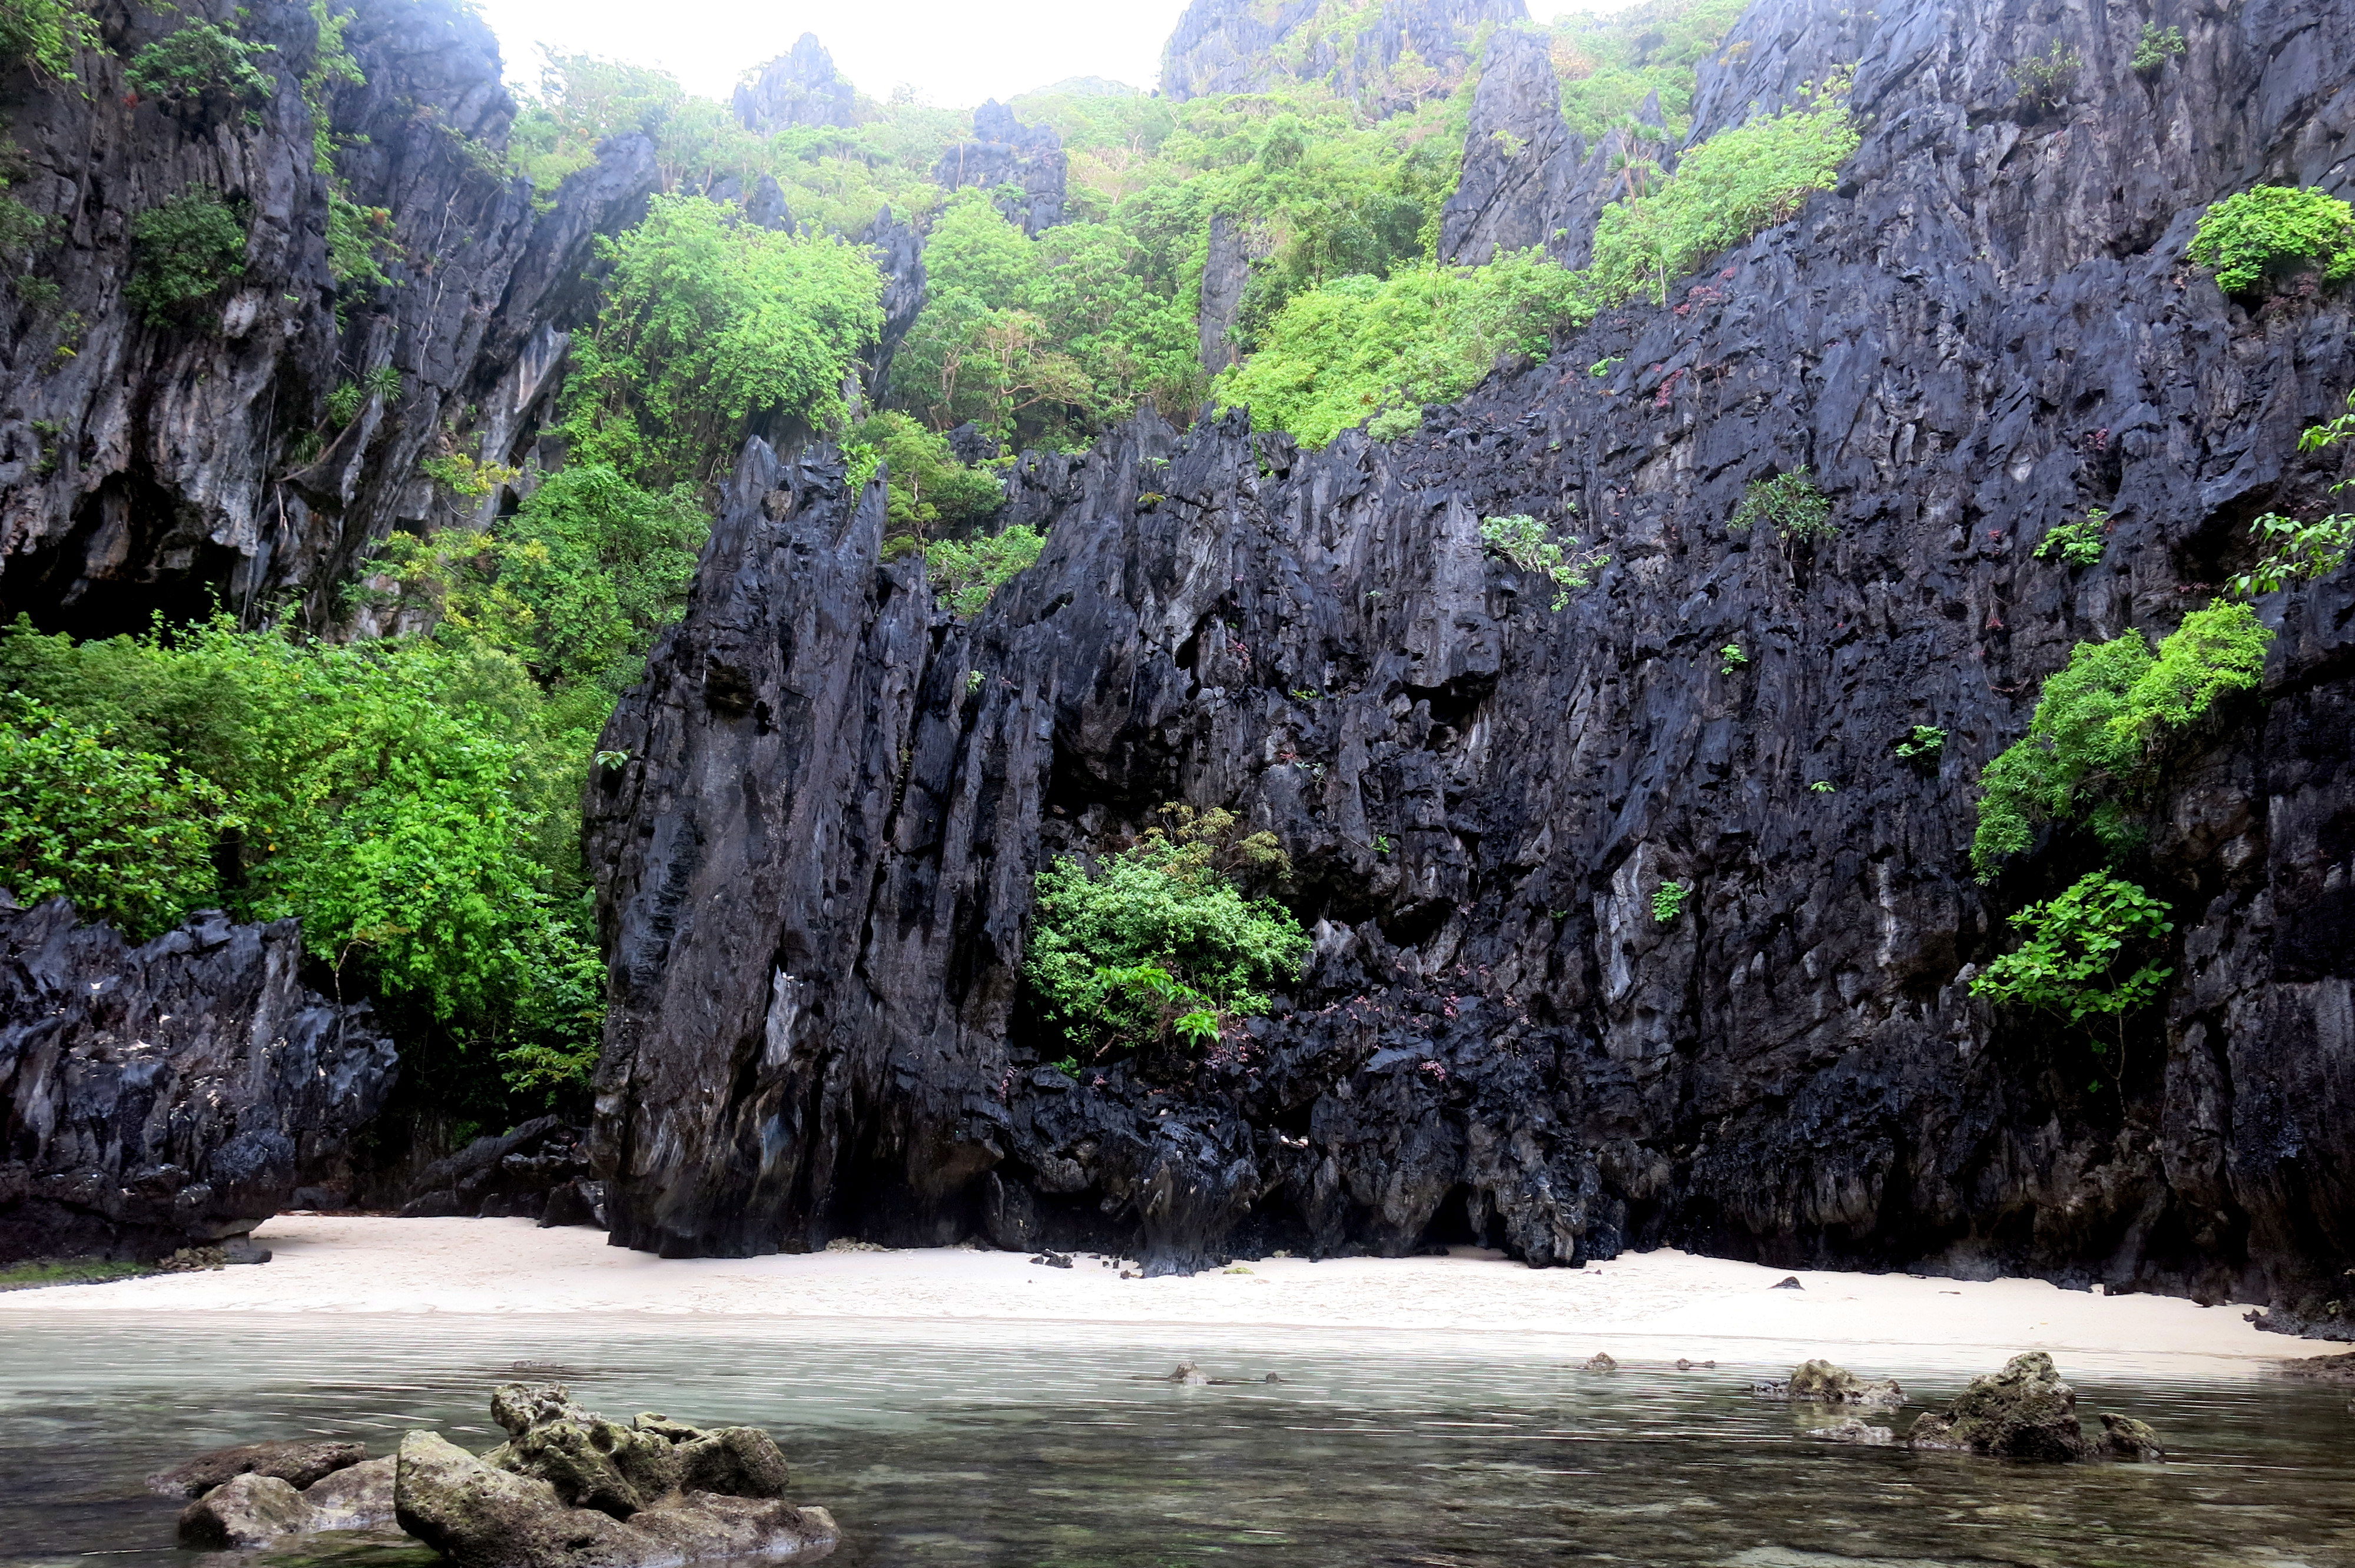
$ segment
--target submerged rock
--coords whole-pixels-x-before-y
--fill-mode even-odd
[[[197,1499],[242,1475],[256,1475],[276,1479],[297,1490],[368,1459],[364,1443],[336,1440],[289,1440],[248,1444],[213,1450],[147,1477],[144,1484],[148,1490],[168,1497]]]
[[[626,1521],[599,1509],[570,1506],[548,1480],[495,1467],[431,1432],[411,1432],[397,1455],[396,1509],[400,1528],[444,1554],[454,1568],[653,1568],[664,1564],[720,1558],[805,1563],[829,1554],[840,1536],[830,1515],[821,1509],[798,1509],[782,1499],[675,1490],[633,1510]]]
[[[1606,1352],[1598,1351],[1584,1363],[1582,1370],[1589,1372],[1611,1372],[1618,1371],[1618,1362]]]
[[[1798,1365],[1788,1379],[1753,1387],[1754,1394],[1762,1388],[1773,1388],[1780,1392],[1761,1396],[1785,1399],[1796,1403],[1843,1404],[1893,1408],[1905,1403],[1901,1386],[1892,1379],[1869,1380],[1827,1361],[1811,1359]]]
[[[2137,1418],[2104,1412],[2100,1418],[2104,1429],[2103,1450],[2110,1458],[2129,1461],[2163,1462],[2168,1457],[2153,1428]]]
[[[1851,1415],[1831,1424],[1806,1429],[1801,1435],[1817,1440],[1878,1446],[1892,1446],[1896,1440],[1892,1428],[1868,1424],[1862,1417]]]

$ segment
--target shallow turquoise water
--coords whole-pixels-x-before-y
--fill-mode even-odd
[[[592,1409],[769,1426],[794,1462],[796,1500],[830,1506],[847,1531],[836,1563],[858,1568],[1159,1568],[1170,1564],[1437,1568],[1563,1563],[1785,1568],[2017,1564],[2055,1568],[2355,1568],[2355,1424],[2343,1393],[2273,1381],[2120,1379],[2062,1362],[2085,1404],[2128,1411],[2153,1423],[2176,1454],[2169,1465],[2041,1468],[1815,1444],[1790,1412],[1747,1397],[1750,1378],[1782,1367],[1631,1365],[1607,1375],[1506,1339],[1476,1358],[1455,1343],[1239,1333],[1181,1341],[1135,1330],[969,1330],[954,1344],[791,1321],[666,1324],[657,1319],[104,1319],[61,1315],[0,1326],[0,1566],[197,1563],[170,1546],[174,1505],[141,1491],[141,1476],[199,1450],[229,1443],[312,1434],[362,1437],[385,1453],[409,1427],[431,1425],[477,1448],[494,1442],[486,1393],[523,1361],[557,1369]],[[1147,1380],[1185,1356],[1214,1375],[1286,1382],[1191,1389]],[[1926,1399],[1950,1395],[1963,1377],[1860,1363]]]

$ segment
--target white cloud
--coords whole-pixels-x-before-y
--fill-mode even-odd
[[[803,32],[815,32],[861,90],[882,98],[905,82],[932,103],[967,107],[990,97],[1005,98],[1072,76],[1103,76],[1148,89],[1157,82],[1160,50],[1186,0],[870,0],[851,5],[793,0],[478,0],[483,14],[499,36],[511,80],[527,84],[537,77],[538,44],[669,69],[694,91],[725,98],[742,73],[787,50]],[[1632,0],[1595,0],[1577,5],[1538,0],[1533,14],[1617,9]]]

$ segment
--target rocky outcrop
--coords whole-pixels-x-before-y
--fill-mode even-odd
[[[884,321],[876,344],[863,362],[863,376],[868,398],[880,407],[888,387],[893,358],[920,313],[925,299],[924,234],[915,222],[896,219],[890,208],[886,207],[860,238],[884,274],[885,284],[881,301]]]
[[[1272,240],[1248,221],[1220,213],[1212,217],[1209,228],[1205,261],[1199,290],[1198,328],[1199,353],[1204,369],[1213,375],[1241,361],[1242,354],[1233,338],[1252,261],[1273,253]]]
[[[2024,730],[2040,683],[2081,639],[2166,630],[2249,556],[2248,519],[2268,508],[2318,515],[2339,471],[2296,440],[2355,387],[2355,319],[2345,290],[2294,290],[2254,309],[2225,299],[2182,258],[2200,210],[2259,180],[2350,187],[2351,18],[2316,0],[2185,21],[2189,51],[2153,84],[2126,69],[2137,26],[2089,14],[2036,22],[2009,0],[1936,0],[1881,18],[1854,88],[1867,138],[1841,180],[1791,221],[1427,418],[1421,438],[1306,453],[1228,417],[1181,432],[1146,418],[1078,456],[1029,455],[1010,474],[1007,517],[1050,530],[1045,556],[969,624],[938,613],[909,563],[879,564],[881,491],[848,495],[829,456],[749,454],[687,610],[602,744],[630,756],[590,802],[614,989],[596,1137],[616,1241],[679,1254],[814,1247],[837,1235],[1124,1251],[1164,1270],[1279,1246],[1326,1255],[1482,1240],[1547,1265],[1667,1242],[1788,1266],[1918,1266],[2226,1295],[2335,1282],[2355,1247],[2355,1091],[2324,1065],[2348,1052],[2355,943],[2346,864],[2355,587],[2345,573],[2263,602],[2275,642],[2261,702],[2228,705],[2169,762],[2137,876],[2176,910],[2178,984],[2115,1056],[1974,1002],[1966,979],[2006,943],[2005,916],[2085,869],[2066,835],[1985,890],[1966,863],[1977,769]],[[1315,956],[1238,1054],[1173,1085],[1118,1065],[1074,1079],[1028,1018],[1019,980],[1035,873],[1054,855],[1114,846],[1167,800],[1231,806],[1284,842]],[[1480,519],[1519,512],[1604,546],[1614,564],[1565,609],[1480,546]],[[1838,538],[1807,549],[1724,529],[1747,482],[1805,465],[1831,499]],[[2086,60],[2078,98],[2023,124],[2009,65],[2058,38]],[[2079,569],[2032,554],[2046,529],[2098,505],[2115,520],[2107,558]],[[1917,724],[1946,732],[1932,767],[1895,756]],[[1678,916],[1655,919],[1651,895],[1669,880],[1693,891]]]
[[[458,1568],[643,1568],[705,1560],[805,1562],[828,1556],[840,1536],[826,1510],[785,1502],[786,1464],[767,1434],[753,1427],[703,1431],[652,1414],[626,1425],[604,1420],[574,1405],[563,1386],[509,1384],[494,1395],[493,1414],[509,1434],[509,1442],[479,1459],[432,1432],[411,1432],[398,1453],[395,1503],[400,1528],[435,1549]]]
[[[395,1522],[396,1458],[389,1457],[344,1467],[305,1485],[261,1469],[241,1474],[208,1491],[184,1510],[176,1521],[180,1545],[195,1550],[244,1550],[282,1543],[292,1538],[326,1531],[382,1531]]]
[[[344,37],[364,81],[328,80],[320,90],[337,143],[346,212],[366,227],[386,281],[338,281],[328,265],[331,178],[315,168],[314,125],[299,80],[315,68],[320,41],[308,6],[275,2],[106,11],[101,26],[112,53],[82,56],[78,84],[41,80],[15,69],[9,129],[26,166],[10,188],[46,225],[27,253],[0,334],[0,609],[83,634],[144,629],[155,609],[180,619],[208,613],[214,594],[239,614],[296,592],[322,620],[361,551],[397,524],[457,519],[474,509],[416,474],[417,461],[446,450],[506,462],[536,431],[565,330],[587,297],[577,285],[592,235],[634,219],[655,177],[650,144],[623,137],[558,192],[552,211],[536,215],[528,185],[505,168],[505,138],[514,111],[487,26],[461,6],[360,0]],[[140,216],[192,192],[217,194],[248,233],[244,255],[212,294],[153,313],[125,295],[141,265],[132,230]],[[140,97],[123,78],[137,51],[185,24],[218,24],[268,50],[269,99],[220,115]],[[349,425],[334,427],[325,400],[339,384],[377,385]]]
[[[1555,232],[1567,231],[1575,219],[1570,210],[1586,149],[1561,114],[1560,83],[1541,36],[1512,27],[1496,33],[1484,58],[1465,145],[1460,181],[1442,212],[1440,258],[1465,265],[1484,265],[1497,253],[1543,245],[1558,256],[1566,248]]]
[[[540,1221],[544,1226],[592,1223],[602,1203],[602,1186],[593,1181],[583,1144],[584,1133],[554,1115],[528,1120],[501,1135],[478,1137],[458,1151],[424,1167],[413,1182],[413,1194],[398,1208],[401,1217],[523,1217]]]
[[[394,1082],[398,1058],[365,1003],[337,1004],[302,984],[303,950],[295,922],[239,926],[210,911],[143,946],[130,946],[112,927],[80,924],[67,901],[55,898],[27,911],[0,900],[0,1260],[73,1255],[152,1260],[182,1247],[241,1235],[286,1205],[295,1189],[337,1161],[346,1139],[376,1113]]]
[[[1844,1368],[1822,1360],[1809,1360],[1797,1366],[1787,1379],[1777,1379],[1753,1384],[1753,1398],[1783,1403],[1845,1404],[1895,1408],[1905,1404],[1904,1393],[1893,1379],[1867,1380]]]
[[[994,194],[1004,214],[1032,237],[1063,221],[1069,161],[1060,135],[1050,125],[1023,126],[1007,107],[992,99],[974,112],[974,139],[952,144],[943,153],[934,171],[934,180],[949,191],[974,186]]]
[[[858,123],[856,90],[814,33],[804,33],[786,55],[774,58],[734,90],[733,109],[739,122],[754,133],[765,136],[789,127],[851,127]]]
[[[1474,50],[1487,27],[1529,21],[1525,0],[1380,0],[1371,9],[1334,0],[1193,0],[1178,21],[1162,53],[1161,91],[1176,101],[1227,92],[1263,92],[1290,82],[1318,82],[1379,113],[1389,113],[1453,91],[1472,62]],[[1421,64],[1420,75],[1398,69],[1411,57]]]
[[[1976,1379],[1943,1410],[1924,1412],[1908,1431],[1905,1445],[1918,1450],[1951,1450],[1991,1457],[2038,1462],[2071,1462],[2106,1457],[2142,1461],[2164,1461],[2166,1455],[2150,1426],[2132,1417],[2104,1414],[2102,1436],[2087,1436],[2077,1415],[2075,1391],[2060,1378],[2050,1356],[2038,1351],[2013,1357],[2000,1372]]]

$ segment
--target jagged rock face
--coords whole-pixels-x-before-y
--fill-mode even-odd
[[[861,363],[868,397],[880,405],[889,386],[891,366],[897,351],[921,313],[925,297],[924,234],[916,223],[898,220],[887,207],[861,237],[883,274],[885,282],[881,302],[885,319],[875,347]]]
[[[336,1160],[346,1138],[378,1111],[395,1079],[398,1056],[362,1002],[343,1007],[301,984],[302,948],[295,922],[240,926],[211,911],[143,946],[130,947],[112,927],[79,924],[69,902],[55,898],[29,910],[0,906],[0,1260],[81,1255],[150,1260],[180,1247],[243,1234],[285,1206],[293,1190]]]
[[[215,593],[241,613],[290,588],[312,595],[316,616],[363,547],[394,526],[458,512],[414,471],[454,424],[464,453],[503,461],[531,432],[551,390],[591,236],[633,219],[655,177],[651,145],[623,138],[559,192],[554,211],[535,216],[527,185],[505,173],[503,147],[513,111],[487,27],[456,6],[360,1],[346,41],[368,79],[329,90],[335,129],[359,138],[341,154],[353,201],[389,212],[382,253],[390,288],[336,287],[326,266],[327,178],[314,168],[313,125],[297,81],[315,58],[316,31],[306,5],[274,0],[232,11],[226,4],[102,14],[111,55],[82,58],[83,90],[16,75],[10,129],[29,169],[10,191],[50,220],[29,272],[58,290],[48,304],[16,307],[0,333],[0,612],[92,634],[144,628],[153,610],[201,615]],[[190,191],[214,191],[249,219],[243,272],[175,324],[155,326],[125,300],[135,216]],[[252,114],[209,115],[137,98],[123,75],[142,47],[201,18],[269,47],[275,92]],[[401,373],[401,393],[375,398],[341,433],[328,431],[324,401],[333,387],[388,365]]]
[[[1214,374],[1240,362],[1243,355],[1231,336],[1238,321],[1252,260],[1273,253],[1272,238],[1246,221],[1221,213],[1211,217],[1199,295],[1198,333],[1200,357],[1205,369]]]
[[[804,33],[789,52],[768,62],[752,79],[736,87],[732,105],[739,122],[757,134],[767,135],[791,126],[851,127],[857,123],[856,90],[814,33]]]
[[[1119,1245],[1167,1269],[1264,1247],[1391,1253],[1477,1238],[1543,1265],[1668,1242],[1789,1265],[1911,1265],[2227,1293],[2335,1279],[2355,1245],[2355,1090],[2329,1065],[2355,1047],[2347,575],[2264,601],[2278,637],[2263,701],[2229,705],[2171,767],[2142,878],[2176,910],[2179,983],[2118,1055],[1973,1002],[1967,969],[2007,946],[2002,916],[2086,869],[2067,842],[1982,891],[1966,863],[1977,769],[2024,730],[2039,684],[2078,640],[2169,628],[2247,556],[2252,515],[2324,511],[2330,477],[2296,441],[2355,385],[2355,323],[2346,291],[2295,290],[2254,310],[2226,301],[2181,258],[2204,205],[2257,181],[2347,185],[2355,14],[2317,1],[2186,21],[2189,52],[2149,83],[2125,69],[2135,27],[2083,16],[2033,25],[2007,0],[1954,0],[1881,18],[1855,90],[1867,137],[1838,189],[1651,303],[1616,313],[1387,448],[1352,435],[1313,455],[1227,417],[1181,433],[1145,418],[1079,457],[1030,456],[1013,472],[1008,518],[1052,529],[1043,558],[968,626],[935,615],[911,564],[879,565],[882,492],[847,496],[831,459],[749,453],[688,610],[602,743],[630,756],[591,801],[614,990],[597,1137],[616,1241],[677,1254],[804,1248],[847,1232],[911,1244],[982,1233],[1007,1246]],[[1028,1017],[1018,980],[1036,872],[1057,853],[1113,847],[1167,800],[1231,805],[1284,840],[1316,955],[1247,1053],[1175,1087],[1116,1066],[1073,1082]],[[1481,549],[1480,518],[1517,512],[1604,546],[1614,565],[1568,607]],[[1807,551],[1724,529],[1747,481],[1806,463],[1833,501],[1841,537]],[[2073,102],[2026,124],[2008,66],[2058,37],[2087,61]],[[2093,505],[2117,520],[2105,562],[2078,569],[2031,556],[2045,529]],[[1916,724],[1948,732],[1934,769],[1893,755]],[[1656,921],[1650,895],[1668,879],[1695,890],[1680,917]]]
[[[1525,0],[1375,0],[1371,5],[1327,0],[1193,0],[1176,26],[1163,53],[1161,91],[1178,101],[1218,93],[1265,91],[1288,81],[1324,81],[1343,97],[1365,101],[1379,112],[1391,112],[1453,90],[1471,63],[1475,45],[1484,27],[1529,21]],[[1427,84],[1393,82],[1391,74],[1410,50],[1434,74]]]
[[[992,99],[974,112],[975,139],[952,145],[944,152],[933,173],[935,181],[949,191],[972,186],[993,192],[1010,186],[1021,194],[1000,202],[1001,210],[1032,237],[1063,221],[1069,161],[1059,133],[1051,126],[1023,126],[1007,107]]]
[[[1591,153],[1561,114],[1559,83],[1540,37],[1515,29],[1497,33],[1484,58],[1467,132],[1459,185],[1442,212],[1441,259],[1467,265],[1485,264],[1501,252],[1541,246],[1564,266],[1582,267],[1591,260],[1594,225],[1605,205],[1639,193],[1645,168],[1673,171],[1676,154],[1668,144],[1657,92],[1648,95],[1633,116],[1634,124],[1614,126]]]

